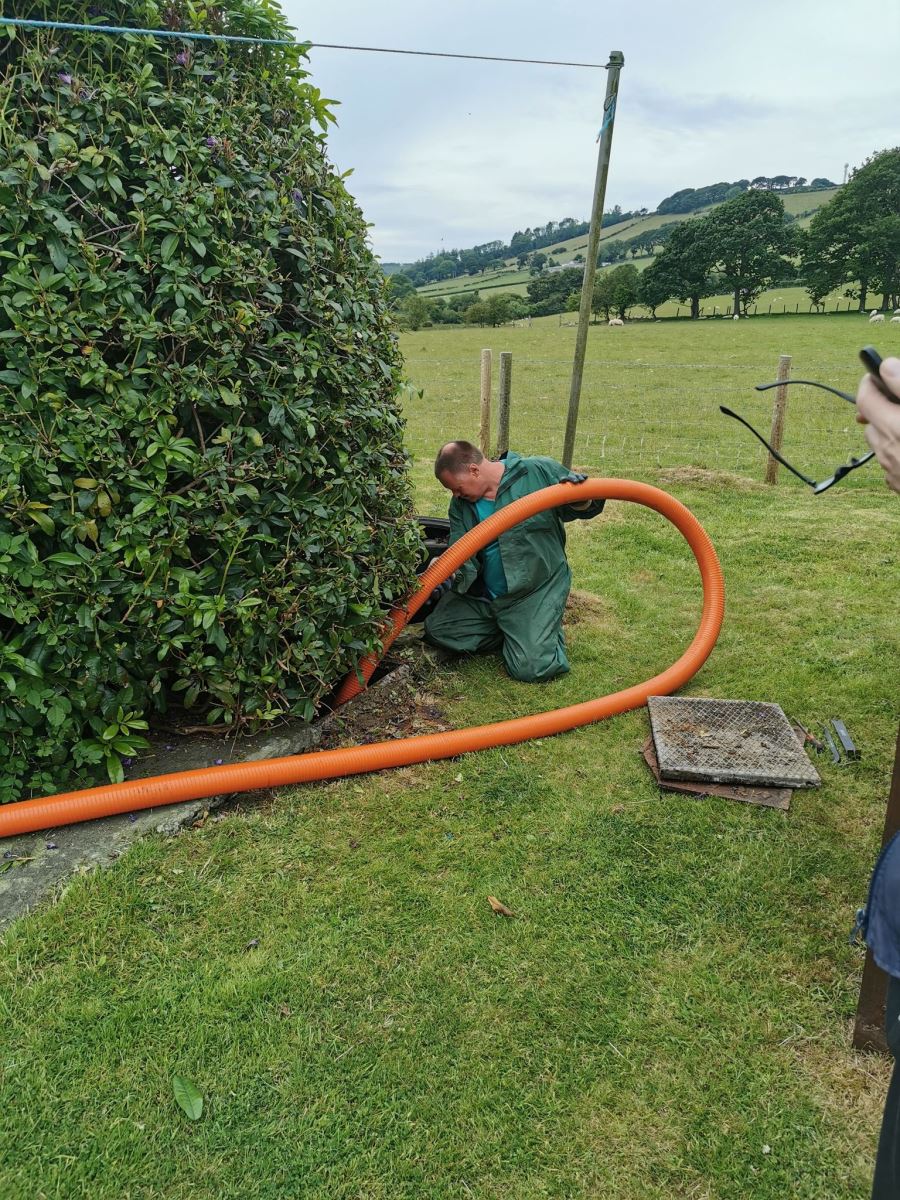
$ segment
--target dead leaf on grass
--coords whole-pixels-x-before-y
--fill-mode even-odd
[[[515,914],[495,897],[488,894],[487,899],[494,913],[500,915],[510,918],[514,918]]]
[[[247,942],[243,949],[246,951],[257,948],[260,944],[260,938],[254,938]]]

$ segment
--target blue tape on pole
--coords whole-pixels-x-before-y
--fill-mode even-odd
[[[136,28],[37,20],[16,18],[0,17],[0,25],[45,29],[88,32],[120,35],[127,34],[156,37],[195,40],[272,45],[295,45],[294,39],[278,39],[184,31]]]
[[[607,128],[612,122],[614,117],[616,104],[616,95],[614,94],[609,103],[609,105],[605,112],[601,127],[595,140],[598,142]]]

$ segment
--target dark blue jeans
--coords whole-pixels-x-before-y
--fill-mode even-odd
[[[900,1200],[900,978],[889,977],[886,1006],[886,1039],[895,1059],[894,1068],[887,1095],[877,1154],[872,1196],[872,1200]]]

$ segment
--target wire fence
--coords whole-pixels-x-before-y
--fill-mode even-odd
[[[720,412],[720,404],[736,410],[768,438],[776,391],[756,392],[754,384],[774,382],[777,358],[767,364],[704,361],[636,362],[596,358],[586,365],[579,415],[574,463],[603,475],[639,474],[661,468],[691,467],[734,473],[762,481],[769,453],[743,426]],[[431,458],[441,442],[462,436],[478,442],[479,402],[476,366],[470,359],[406,355],[408,378],[425,393],[407,406],[408,441],[414,457]],[[783,452],[800,469],[818,480],[832,473],[838,464],[868,449],[851,405],[812,387],[789,386]],[[571,368],[570,358],[515,354],[514,358],[511,426],[513,447],[526,453],[544,453],[560,458]],[[848,358],[818,360],[816,379],[847,385]]]

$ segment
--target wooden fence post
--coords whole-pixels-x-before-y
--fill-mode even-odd
[[[787,390],[784,385],[776,388],[773,410],[770,438],[770,443],[775,450],[780,452],[782,443],[785,415]],[[792,359],[791,355],[781,355],[779,359],[777,377],[778,383],[783,383],[789,378]],[[769,484],[776,484],[779,464],[771,454],[767,456],[765,476],[765,482]]]
[[[498,424],[496,450],[497,457],[509,450],[509,432],[511,389],[512,352],[501,352],[500,357]]]
[[[871,951],[867,949],[852,1039],[853,1048],[864,1050],[875,1050],[884,1053],[888,1052],[884,1029],[885,1004],[887,977],[874,961]],[[900,728],[898,734],[892,778],[885,819],[882,842],[883,846],[900,828]]]
[[[485,457],[490,457],[491,401],[492,350],[484,348],[481,353],[481,367],[480,386],[481,398],[480,421],[480,450]]]

